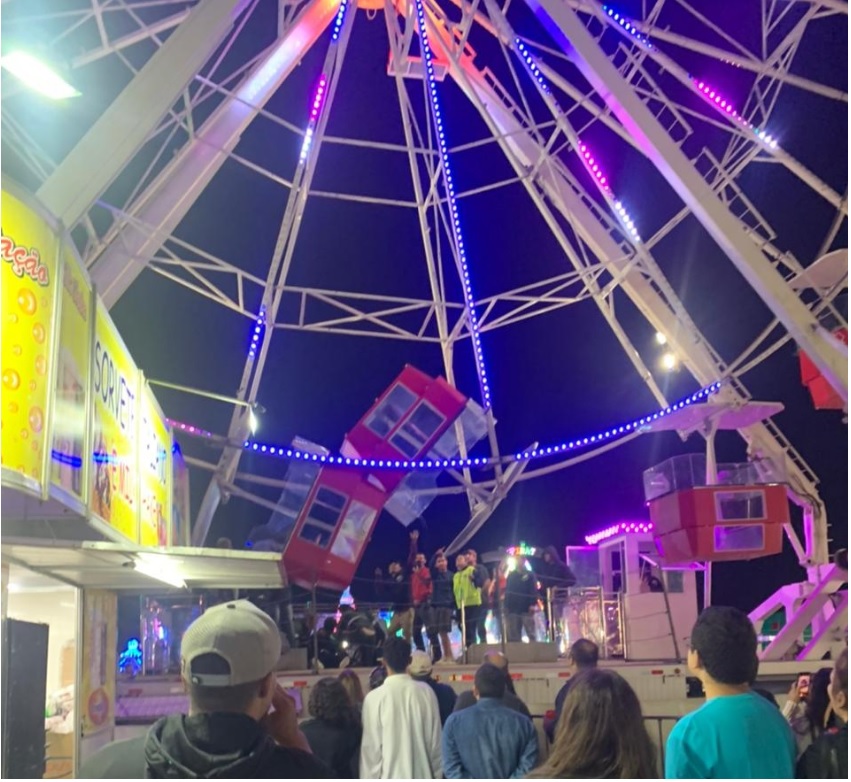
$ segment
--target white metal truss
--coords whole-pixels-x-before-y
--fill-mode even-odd
[[[27,16],[24,0],[4,2],[5,31],[27,24],[51,24],[57,49],[75,41],[70,71],[112,63],[123,65],[132,77],[121,95],[57,168],[36,133],[26,129],[13,112],[16,90],[4,91],[3,142],[44,200],[75,232],[99,292],[112,306],[145,268],[253,321],[259,299],[266,307],[271,332],[255,359],[245,362],[238,398],[256,402],[271,338],[284,329],[428,342],[440,349],[447,378],[453,381],[457,343],[470,339],[465,304],[446,293],[456,265],[432,126],[417,109],[425,95],[412,1],[386,0],[383,11],[404,138],[403,145],[331,136],[324,132],[355,12],[353,6],[338,44],[329,48],[323,65],[329,87],[308,155],[289,180],[236,149],[243,133],[258,117],[301,143],[306,129],[266,109],[267,102],[312,46],[325,46],[323,35],[337,12],[339,0],[280,0],[276,34],[236,67],[227,57],[251,15],[260,12],[256,0],[190,4],[176,0],[91,0],[90,5]],[[751,399],[741,377],[791,339],[806,351],[847,400],[847,356],[819,325],[825,314],[842,323],[832,300],[843,286],[803,296],[789,285],[815,258],[796,259],[742,183],[754,166],[778,165],[836,213],[821,250],[828,251],[848,218],[847,188],[836,189],[809,162],[764,144],[717,105],[693,101],[699,91],[679,56],[706,57],[753,76],[743,115],[762,128],[770,122],[781,91],[792,90],[847,104],[847,90],[819,82],[792,68],[801,41],[819,23],[847,24],[847,4],[838,0],[760,3],[761,39],[756,49],[713,22],[702,4],[679,0],[658,0],[629,25],[655,45],[645,47],[594,0],[528,0],[555,41],[519,36],[512,27],[512,8],[495,0],[426,2],[430,41],[443,74],[466,95],[488,131],[479,141],[449,149],[452,156],[485,144],[500,147],[514,173],[509,179],[476,181],[459,199],[520,183],[536,205],[566,260],[564,272],[476,300],[481,332],[502,328],[590,299],[659,404],[669,401],[615,308],[616,296],[625,294],[668,343],[701,387],[723,378],[722,402],[743,405]],[[430,289],[419,298],[291,285],[287,277],[308,198],[332,199],[417,212]],[[722,358],[694,323],[660,267],[661,244],[685,220],[700,220],[776,316],[741,355]],[[284,205],[278,241],[264,277],[179,236],[180,222],[227,160],[278,185]],[[638,243],[625,231],[611,196],[569,162],[583,136],[596,126],[652,162],[680,197],[682,206]],[[786,533],[810,579],[795,592],[812,607],[821,645],[836,621],[822,600],[835,580],[829,561],[828,524],[814,473],[770,419],[740,430],[751,459],[785,465],[790,497],[805,510],[804,541],[790,525]],[[317,156],[330,145],[386,151],[411,175],[412,197],[321,189],[312,185]],[[438,491],[467,494],[472,521],[453,544],[462,545],[493,511],[513,484],[589,458],[585,455],[534,467],[451,474],[455,483]],[[214,474],[193,534],[200,543],[221,498],[252,482],[272,482],[236,471],[248,422],[243,408],[237,408],[217,461],[203,464]],[[504,62],[484,63],[474,48],[479,35],[498,43]],[[143,152],[148,156],[143,176],[133,183],[122,182],[122,169]],[[519,41],[531,52],[550,89],[531,77],[518,50]],[[667,22],[670,5],[688,14],[694,24],[681,31]],[[695,143],[697,128],[724,142],[710,147]],[[771,648],[775,658],[789,651],[786,635]],[[500,455],[492,416],[489,437],[492,456]],[[102,195],[113,180],[120,185],[108,201]],[[147,50],[147,63],[133,56]]]

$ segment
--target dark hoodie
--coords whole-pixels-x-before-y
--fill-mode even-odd
[[[554,546],[549,546],[544,550],[551,556],[551,562],[546,562],[541,560],[535,568],[535,572],[544,590],[551,588],[567,588],[573,586],[576,582],[576,578],[568,566],[560,560],[557,550]]]
[[[332,774],[327,767],[307,752],[281,747],[265,733],[257,721],[244,714],[216,713],[189,716],[173,715],[161,719],[152,726],[147,735],[108,745],[82,764],[79,779],[196,778],[332,778]]]

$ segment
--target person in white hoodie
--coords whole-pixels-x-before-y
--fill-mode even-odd
[[[407,672],[411,659],[410,643],[402,639],[393,637],[384,642],[383,661],[387,676],[382,686],[367,695],[362,706],[363,734],[360,756],[360,779],[440,779],[443,773],[441,751],[441,724],[438,704],[435,694],[427,684],[415,681]]]

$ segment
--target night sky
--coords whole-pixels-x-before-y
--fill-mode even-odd
[[[588,435],[653,411],[657,406],[592,301],[584,302],[483,335],[502,452]],[[336,451],[344,436],[407,362],[433,375],[444,371],[437,345],[311,333],[289,329],[275,331],[258,400],[266,409],[257,439],[285,445],[297,434]],[[620,519],[645,517],[641,472],[674,454],[703,451],[703,440],[695,436],[683,444],[675,433],[648,435],[582,465],[517,485],[472,543],[481,551],[523,540],[534,545],[583,543],[583,535]],[[112,313],[138,365],[151,377],[232,395],[238,386],[253,323],[149,271],[142,274]],[[288,284],[428,298],[429,292],[416,211],[314,198],[307,205]],[[733,360],[772,319],[767,309],[695,219],[690,217],[654,248],[654,255],[703,333],[725,360]],[[463,199],[460,206],[475,294],[482,297],[568,271],[570,266],[521,184]],[[229,160],[177,229],[177,236],[258,275],[266,273],[286,201],[285,188]],[[788,344],[742,378],[756,400],[781,401],[786,409],[774,419],[819,476],[836,549],[847,544],[847,429],[839,412],[816,412],[800,379],[795,345]],[[404,143],[394,82],[387,74],[387,35],[384,18],[358,13],[329,123],[330,135]],[[784,87],[768,126],[783,148],[842,194],[847,189],[847,104]],[[775,244],[808,265],[814,259],[834,217],[834,209],[779,165],[752,164],[737,181],[776,233]],[[109,58],[72,74],[84,97],[60,109],[18,94],[4,100],[4,107],[25,123],[55,159],[61,158],[127,80],[128,72]],[[682,204],[648,161],[598,124],[582,134],[605,166],[613,187],[646,238],[665,224]],[[404,154],[324,146],[313,188],[397,198],[413,198],[408,160]],[[751,608],[781,585],[802,577],[789,547],[778,557],[717,567],[715,601]],[[810,27],[794,60],[793,72],[847,92],[847,23],[828,18]],[[262,117],[243,134],[236,153],[289,179],[295,169],[301,138]],[[324,34],[266,108],[302,128],[329,39]],[[681,66],[720,88],[741,107],[751,82],[746,73],[707,57],[664,45]],[[464,190],[513,175],[496,144],[452,156],[457,188]],[[225,434],[231,408],[167,390],[156,390],[167,416]],[[483,138],[488,129],[449,79],[439,85],[451,147]],[[428,552],[449,542],[468,520],[465,497],[439,497],[427,511],[422,545]],[[263,0],[223,65],[225,73],[273,41],[276,4]],[[712,19],[754,48],[759,43],[758,4],[726,0],[706,5]],[[385,514],[379,521],[359,572],[365,576],[405,550],[407,535],[401,524]],[[234,498],[215,515],[210,539],[226,534],[237,543],[270,512]],[[651,328],[621,292],[615,297],[617,314],[646,362],[656,370],[658,351]],[[722,46],[722,41],[669,2],[661,20],[679,32]],[[475,29],[470,43],[503,83],[509,82],[502,56],[487,33]],[[457,345],[455,367],[458,387],[468,396],[478,394],[471,349]],[[691,118],[695,132],[685,149],[692,154],[703,144],[721,156],[728,137]],[[698,388],[686,371],[656,376],[672,402]],[[280,479],[286,463],[246,453],[241,470]],[[744,442],[734,433],[721,433],[717,442],[719,461],[745,461]],[[526,7],[516,2],[508,15],[519,33],[547,41]],[[112,203],[127,194],[144,169],[145,152],[104,197]],[[17,34],[42,47],[50,41],[48,24],[17,27]],[[36,183],[4,146],[3,170],[33,188]],[[60,44],[61,56],[70,57],[93,42],[83,29]],[[697,110],[702,103],[661,74],[659,81],[676,99]],[[209,475],[192,470],[193,515],[197,512]],[[182,440],[185,452],[214,462],[218,453],[197,442]],[[777,41],[809,6],[800,2],[778,27]],[[125,52],[139,66],[151,55],[145,43]],[[577,85],[586,87],[574,67],[548,59]],[[406,84],[422,116],[422,83],[410,80]],[[4,37],[15,32],[13,3],[4,15]],[[640,16],[639,3],[620,3],[620,11]],[[846,224],[830,249],[848,246]],[[248,307],[259,307],[260,288],[251,287]],[[294,300],[285,299],[285,319],[292,320]],[[562,152],[572,171],[580,172],[573,155]],[[273,501],[279,492],[254,489]],[[533,110],[542,119],[542,104],[532,99]]]

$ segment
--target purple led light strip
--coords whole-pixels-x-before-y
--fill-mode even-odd
[[[305,134],[299,158],[299,165],[305,162],[310,149],[315,132],[315,128],[325,97],[327,86],[327,78],[325,74],[321,74],[312,102],[308,124]]]
[[[590,149],[584,142],[579,142],[578,147],[578,152],[586,169],[595,180],[599,188],[612,199],[615,210],[626,228],[633,242],[640,242],[641,240],[634,222],[621,201],[616,199],[610,186],[608,178],[598,160]],[[553,99],[559,111],[562,111],[546,80],[542,74],[530,51],[519,38],[515,38],[515,47],[530,74],[540,86],[543,91]]]
[[[171,419],[166,419],[166,421],[173,429],[185,432],[193,436],[209,438],[213,438],[213,433],[195,426]]]
[[[601,530],[589,535],[585,536],[585,540],[588,545],[595,545],[603,541],[621,534],[647,534],[653,532],[654,526],[652,522],[621,522]]]
[[[481,468],[513,462],[524,462],[575,451],[631,435],[665,416],[703,400],[720,389],[722,382],[716,382],[673,405],[628,423],[605,430],[593,435],[554,445],[517,453],[498,459],[494,458],[403,460],[354,458],[337,455],[322,455],[298,450],[291,447],[282,447],[248,441],[244,441],[244,449],[278,457],[346,467],[411,471],[418,470],[434,471],[448,469]]]
[[[722,96],[720,92],[702,80],[691,78],[694,84],[708,103],[713,104],[723,110],[741,125],[754,133],[760,141],[764,142],[770,149],[778,149],[778,142],[763,129],[756,127],[733,109],[732,103]],[[656,49],[646,36],[642,35],[629,19],[608,6],[604,4],[603,9],[609,17],[619,24],[622,29],[640,43],[650,49]]]
[[[735,110],[731,101],[727,100],[719,91],[704,81],[692,78],[692,81],[707,102],[723,110],[743,127],[753,132],[759,140],[763,142],[772,149],[778,149],[778,141],[764,131],[763,129],[756,127]]]

